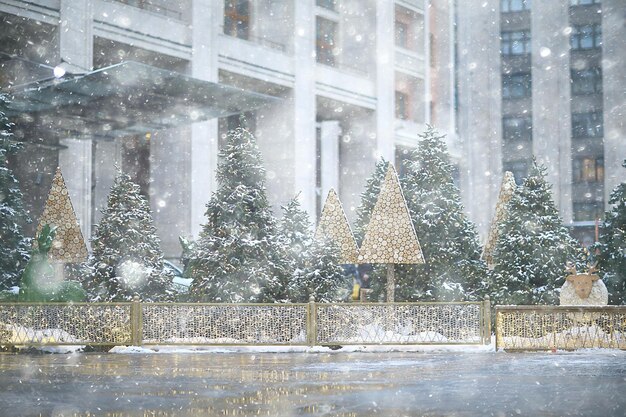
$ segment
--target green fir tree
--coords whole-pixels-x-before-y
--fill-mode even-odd
[[[312,295],[316,302],[332,302],[342,300],[347,296],[351,283],[349,279],[344,275],[343,270],[339,263],[340,259],[339,249],[331,239],[322,235],[311,244],[305,254],[305,262],[302,268],[297,268],[294,272],[294,276],[290,290],[293,295],[293,302],[307,303]]]
[[[545,181],[546,170],[534,161],[529,173],[522,185],[516,189],[507,206],[509,216],[499,225],[499,235],[494,252],[494,268],[493,272],[494,282],[491,293],[493,301],[498,304],[508,304],[525,305],[558,303],[558,290],[564,282],[566,262],[571,261],[581,266],[584,258],[583,249],[569,234],[562,222],[551,196],[550,185]]]
[[[301,298],[298,292],[292,292],[294,288],[292,282],[295,276],[304,270],[307,259],[307,255],[313,243],[313,239],[312,226],[307,213],[302,209],[297,197],[290,201],[287,205],[281,207],[283,211],[283,216],[280,221],[278,228],[284,249],[285,262],[289,269],[290,277],[290,283],[288,289],[290,300]]]
[[[89,276],[84,284],[93,301],[130,301],[136,296],[145,301],[166,301],[172,298],[171,284],[172,278],[171,273],[164,269],[163,256],[148,201],[140,192],[140,187],[126,174],[120,172],[117,176],[108,196],[108,203],[92,240],[92,255],[88,262],[88,272]]]
[[[194,248],[194,252],[188,264],[186,274],[193,279],[190,291],[193,298],[200,301],[229,302],[285,301],[288,297],[288,281],[291,275],[284,259],[282,243],[277,235],[277,227],[267,199],[265,187],[265,174],[260,153],[253,135],[242,127],[228,133],[226,147],[221,151],[217,174],[218,188],[207,205],[206,217],[207,221]]]
[[[609,292],[609,304],[623,305],[626,304],[626,182],[622,182],[613,190],[608,201],[612,206],[611,210],[606,212],[600,236],[600,241],[596,246],[599,252],[597,256],[598,264],[601,269],[605,274],[603,280],[606,285]],[[626,168],[626,160],[624,160],[622,167]]]
[[[0,291],[5,290],[17,285],[20,277],[29,259],[29,239],[25,238],[22,232],[22,225],[29,219],[23,207],[22,196],[18,181],[8,166],[8,158],[16,154],[21,147],[12,141],[11,125],[6,116],[6,109],[10,99],[4,94],[0,93]]]
[[[398,283],[396,297],[400,300],[434,300],[438,301],[482,299],[486,292],[487,282],[487,272],[485,263],[480,259],[481,252],[476,229],[463,212],[459,189],[453,182],[452,168],[444,138],[431,126],[422,134],[417,148],[405,162],[406,174],[402,180],[402,186],[426,263],[422,265],[399,266],[396,273]]]

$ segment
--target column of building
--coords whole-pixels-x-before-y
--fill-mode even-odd
[[[217,118],[209,121],[192,124],[190,161],[191,167],[190,207],[191,229],[191,234],[197,237],[205,218],[206,204],[209,200],[212,192],[216,189],[215,172],[217,167],[218,149],[218,125]],[[223,17],[223,2],[218,1],[210,2],[203,0],[192,0],[192,46],[191,75],[195,78],[218,83],[218,37]]]
[[[93,2],[89,0],[79,2],[68,0],[61,0],[60,4],[59,39],[59,54],[61,61],[58,67],[69,73],[83,73],[91,70],[93,59]],[[58,159],[58,164],[61,169],[65,179],[83,235],[87,237],[91,236],[92,214],[92,139],[87,137],[69,137],[60,139],[60,149]]]
[[[604,180],[604,189],[606,208],[609,209],[608,202],[610,194],[617,185],[624,182],[626,171],[621,165],[626,157],[626,27],[624,21],[624,0],[602,0],[602,36],[603,40],[602,59],[603,65],[602,69],[604,122],[604,162],[607,168]]]
[[[502,154],[501,141],[502,135],[501,62],[498,43],[493,41],[500,37],[500,20],[498,2],[491,2],[488,7],[477,7],[475,2],[457,2],[457,66],[459,111],[458,116],[458,127],[462,138],[463,156],[461,163],[461,185],[463,201],[470,218],[477,225],[482,237],[486,235],[495,207],[502,169]]]
[[[315,77],[315,38],[316,34],[314,0],[295,1],[294,8],[295,34],[294,39],[294,68],[295,72],[293,94],[294,116],[294,155],[295,191],[302,191],[300,198],[303,209],[310,213],[316,213],[316,201],[315,197],[316,179],[315,159],[316,153],[316,129],[315,124],[316,116]]]
[[[569,32],[567,27],[569,8],[568,2],[539,2],[532,2],[530,24],[531,32],[532,104],[532,151],[538,162],[547,168],[547,180],[552,186],[553,198],[565,223],[570,223],[572,218],[571,203],[571,129],[569,109],[570,99]]]

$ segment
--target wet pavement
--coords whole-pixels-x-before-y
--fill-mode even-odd
[[[531,354],[493,353],[262,353],[209,353],[26,355],[0,354],[0,416],[6,416],[245,416],[510,416],[626,416],[626,351],[594,351],[580,353]]]

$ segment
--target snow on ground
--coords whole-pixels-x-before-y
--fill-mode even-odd
[[[368,345],[324,346],[224,346],[152,346],[143,347],[131,346],[117,346],[110,350],[109,353],[121,353],[125,354],[132,353],[322,353],[371,352],[423,352],[428,353],[451,352],[473,353],[495,352],[494,344],[489,345]]]

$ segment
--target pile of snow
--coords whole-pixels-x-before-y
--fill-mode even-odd
[[[394,352],[455,353],[481,353],[494,351],[494,344],[488,345],[360,345],[338,346],[238,346],[223,347],[209,346],[196,346],[192,347],[178,346],[155,346],[148,348],[133,346],[118,346],[110,350],[109,353],[124,354],[138,354],[205,353],[317,353],[384,352]]]
[[[54,353],[69,353],[84,349],[84,345],[74,344],[67,343],[81,343],[75,337],[62,329],[52,328],[36,330],[28,327],[11,324],[0,323],[0,328],[4,333],[2,339],[8,345],[14,346],[18,348],[23,348],[35,344],[48,346],[37,346],[35,349],[45,352]]]

